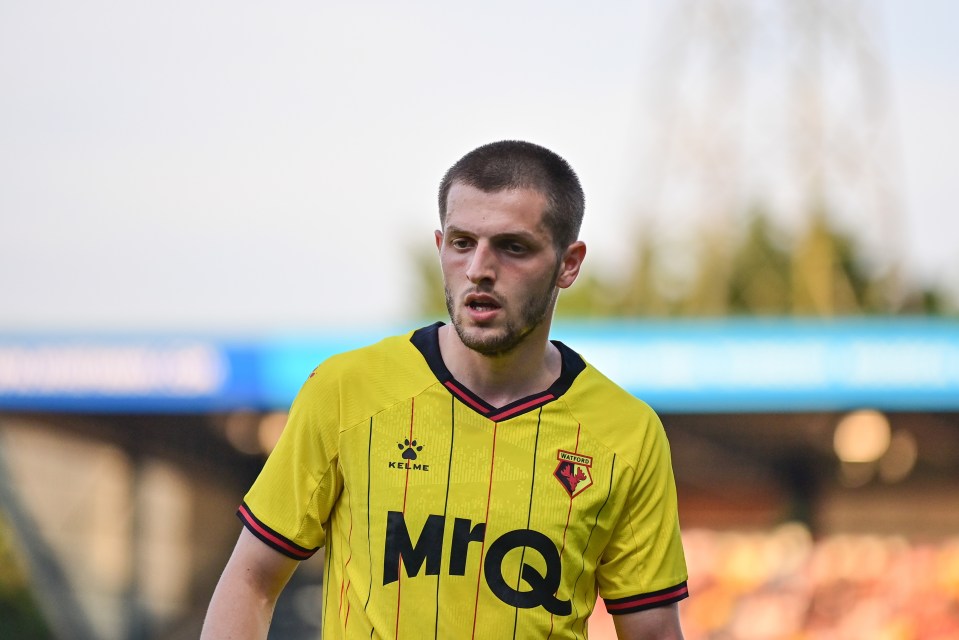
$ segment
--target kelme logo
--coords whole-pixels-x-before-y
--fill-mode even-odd
[[[402,442],[397,442],[397,448],[401,451],[400,460],[389,461],[389,468],[412,471],[429,471],[429,465],[419,462],[415,462],[418,458],[425,445],[417,442],[417,440],[405,438]]]

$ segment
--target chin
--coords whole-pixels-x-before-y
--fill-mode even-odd
[[[501,356],[509,353],[523,342],[531,331],[517,331],[511,327],[478,327],[474,326],[466,327],[454,322],[454,327],[462,343],[468,348],[482,355],[490,357]]]
[[[460,340],[466,347],[483,355],[499,355],[515,346],[515,338],[507,329],[477,326],[466,326],[461,322],[454,322],[454,327]]]

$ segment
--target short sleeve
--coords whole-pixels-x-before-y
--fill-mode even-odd
[[[624,614],[673,603],[687,597],[687,572],[679,525],[676,491],[668,443],[661,421],[652,413],[646,431],[646,438],[628,486],[628,492],[622,503],[622,511],[597,570],[597,583],[607,609],[612,614]]]
[[[338,474],[339,409],[340,405],[339,381],[329,375],[327,368],[321,365],[311,375],[299,392],[291,408],[286,426],[277,444],[238,510],[237,515],[248,529],[261,540],[278,551],[294,559],[307,559],[325,544],[327,519],[342,488],[342,480]]]

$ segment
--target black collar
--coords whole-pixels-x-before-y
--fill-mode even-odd
[[[441,358],[438,329],[445,325],[442,321],[413,332],[411,342],[421,352],[434,375],[451,393],[469,407],[494,422],[506,420],[538,408],[562,396],[569,388],[580,372],[587,366],[580,356],[560,341],[551,341],[557,348],[561,355],[562,366],[560,375],[547,390],[520,399],[501,407],[495,407],[482,399],[453,377]]]

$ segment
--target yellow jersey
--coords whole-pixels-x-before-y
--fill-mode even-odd
[[[293,558],[304,559],[325,546],[323,638],[583,638],[598,593],[611,613],[620,614],[672,603],[686,597],[686,571],[668,443],[657,415],[645,404],[614,384],[562,343],[554,342],[562,355],[562,374],[548,390],[498,408],[488,404],[451,376],[440,355],[437,324],[328,359],[313,372],[294,401],[285,431],[237,513],[247,528],[269,546]]]

